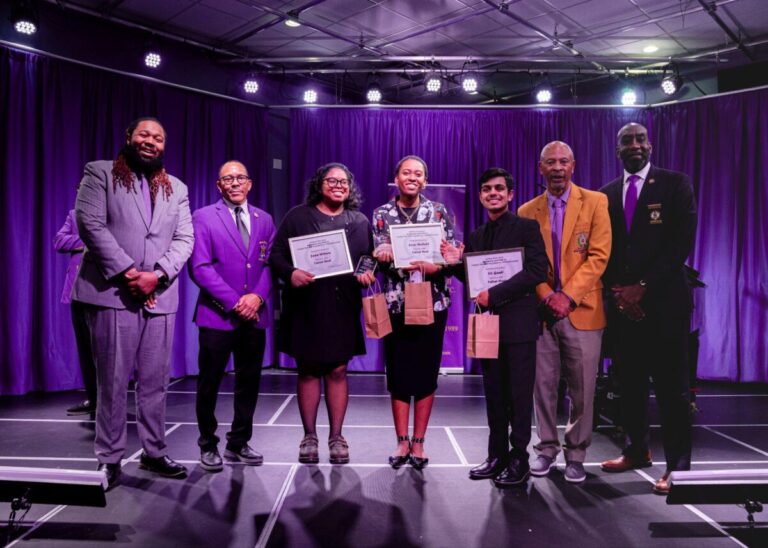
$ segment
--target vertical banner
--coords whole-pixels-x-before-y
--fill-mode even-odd
[[[441,372],[452,373],[465,373],[465,350],[464,339],[466,298],[463,283],[452,277],[447,279],[451,293],[451,305],[449,309],[444,341],[441,365]],[[464,242],[464,215],[466,195],[465,185],[439,184],[430,183],[424,194],[430,200],[445,204],[455,228],[455,238],[457,242]]]

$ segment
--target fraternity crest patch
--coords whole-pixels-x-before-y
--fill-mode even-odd
[[[649,224],[663,224],[662,215],[662,204],[648,204],[649,218]]]
[[[586,253],[588,248],[588,233],[584,232],[576,234],[576,248],[575,253]]]

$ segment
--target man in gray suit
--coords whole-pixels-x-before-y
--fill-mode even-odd
[[[167,457],[165,439],[165,403],[178,294],[177,276],[192,252],[194,238],[186,185],[165,171],[163,161],[166,133],[157,119],[147,117],[136,120],[126,130],[126,141],[116,160],[88,162],[78,193],[75,209],[79,234],[86,247],[80,271],[73,288],[72,299],[86,305],[86,321],[89,327],[97,375],[97,399],[95,450],[100,470],[104,470],[111,487],[119,476],[127,438],[127,391],[130,375],[136,371],[136,413],[138,433],[143,449],[139,466],[166,477],[184,478],[187,468]]]

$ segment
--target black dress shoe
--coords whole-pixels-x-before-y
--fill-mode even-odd
[[[107,479],[108,485],[108,489],[112,488],[115,484],[120,476],[121,470],[121,465],[118,461],[118,463],[99,463],[97,470],[100,471],[104,471]]]
[[[224,455],[227,459],[240,461],[247,465],[258,466],[263,464],[263,456],[259,453],[255,451],[249,446],[247,444],[239,449],[233,449],[228,447],[225,451]]]
[[[93,413],[96,411],[96,407],[95,403],[91,403],[91,401],[87,399],[73,406],[66,409],[66,412],[68,416],[83,415]]]
[[[217,472],[223,470],[223,462],[217,448],[214,447],[210,449],[201,449],[200,466],[205,470],[211,472]]]
[[[151,457],[142,452],[140,459],[139,467],[165,477],[182,479],[187,476],[187,470],[185,466],[173,460],[166,455],[159,457]]]
[[[513,459],[501,473],[494,479],[494,483],[496,486],[501,488],[525,484],[530,476],[530,468],[527,460]]]
[[[488,457],[483,463],[470,469],[469,474],[469,479],[485,479],[494,478],[504,470],[506,466],[506,462],[498,458],[492,457]]]

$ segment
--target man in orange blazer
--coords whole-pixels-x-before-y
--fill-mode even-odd
[[[558,388],[562,369],[569,389],[570,407],[563,447],[566,461],[565,480],[576,484],[586,479],[583,463],[591,440],[594,392],[597,370],[601,352],[602,333],[606,323],[603,306],[601,277],[607,265],[611,248],[611,224],[605,195],[576,186],[571,179],[575,166],[573,152],[567,144],[555,140],[544,147],[540,155],[539,170],[546,182],[546,191],[520,207],[518,215],[538,220],[549,260],[548,279],[536,287],[540,313],[546,324],[537,342],[536,375],[534,403],[539,441],[534,447],[538,456],[530,468],[533,476],[546,476],[554,466],[560,446],[556,424]]]

